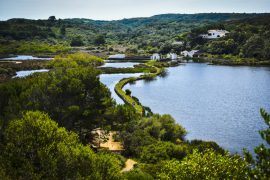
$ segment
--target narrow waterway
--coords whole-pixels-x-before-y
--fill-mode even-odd
[[[143,73],[129,73],[125,74],[101,74],[100,77],[100,81],[104,84],[110,89],[113,100],[114,98],[118,104],[124,104],[123,100],[120,98],[118,96],[115,92],[114,89],[115,86],[121,79],[126,78],[133,77],[137,77],[141,75]]]
[[[109,67],[120,68],[124,68],[133,67],[133,66],[138,64],[140,63],[132,62],[121,62],[123,63],[117,62],[108,62],[101,66],[102,67]]]
[[[1,62],[1,60],[4,61],[16,61],[31,60],[51,60],[54,58],[37,57],[29,55],[19,55],[12,57],[8,58],[4,58],[0,59]]]
[[[20,78],[28,76],[34,73],[47,72],[50,70],[46,69],[40,69],[38,70],[28,70],[18,71],[16,72],[16,76],[12,77],[14,78],[18,78],[16,77]]]

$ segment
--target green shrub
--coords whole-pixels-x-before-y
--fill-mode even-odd
[[[13,179],[93,179],[118,179],[121,177],[120,170],[120,162],[112,156],[108,155],[97,155],[87,146],[82,145],[79,141],[78,135],[73,132],[69,132],[63,128],[59,128],[56,122],[50,119],[48,115],[38,111],[34,112],[30,111],[23,114],[23,117],[19,119],[11,121],[4,133],[5,144],[3,150],[1,149],[0,159],[3,159],[0,163],[0,176],[4,176]],[[5,166],[1,166],[3,162]],[[3,167],[5,170],[1,170]]]
[[[188,147],[185,145],[184,144],[180,145],[176,145],[170,142],[166,142],[158,141],[159,142],[146,146],[144,146],[140,155],[140,160],[143,162],[147,163],[151,163],[155,164],[163,160],[177,159],[180,160],[184,158],[188,153]]]
[[[88,66],[94,66],[94,67],[102,65],[104,62],[104,60],[95,56],[86,53],[78,52],[77,53],[66,55],[61,55],[55,56],[54,60],[50,61],[49,66],[53,67],[54,68],[60,67],[67,68],[73,68],[81,66],[85,67]]]
[[[199,153],[198,151],[194,151],[194,153],[189,155],[181,161],[173,160],[168,161],[164,161],[161,165],[161,169],[157,172],[157,176],[161,179],[167,180],[171,179],[178,180],[211,179],[249,179],[248,172],[249,174],[249,164],[244,161],[241,157],[236,155],[232,156],[227,153],[225,155],[217,154],[213,150],[209,150],[204,153]]]

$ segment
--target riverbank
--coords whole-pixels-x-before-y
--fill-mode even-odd
[[[145,64],[150,68],[154,68],[155,70],[155,72],[149,73],[144,74],[138,77],[135,77],[125,78],[121,80],[116,84],[114,89],[116,93],[125,103],[130,105],[133,106],[138,113],[139,114],[144,114],[144,108],[138,101],[138,100],[133,97],[129,95],[125,92],[123,90],[124,86],[128,84],[128,83],[132,83],[136,81],[143,80],[151,80],[165,72],[165,67],[175,66],[176,65],[175,63],[167,62],[162,62],[150,61]]]
[[[206,57],[194,58],[193,59],[194,62],[207,62],[212,64],[213,65],[217,65],[234,66],[270,66],[270,60],[260,60],[253,58],[244,58],[236,56],[230,55],[218,55],[206,54]]]
[[[108,74],[125,73],[155,73],[156,71],[157,70],[153,67],[147,65],[143,63],[136,65],[134,65],[134,67],[121,68],[111,67],[99,67],[99,68],[102,72],[104,74]]]
[[[212,65],[217,65],[234,66],[270,66],[270,61],[257,61],[245,59],[244,61],[239,61],[231,59],[230,60],[226,59],[212,59],[211,61]]]

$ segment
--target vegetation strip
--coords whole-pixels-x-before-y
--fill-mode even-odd
[[[138,77],[123,78],[122,80],[121,80],[116,84],[114,89],[116,93],[125,103],[130,105],[134,107],[139,114],[143,114],[144,108],[135,100],[130,96],[125,93],[122,89],[126,84],[134,82],[139,80],[146,79],[152,79],[159,75],[163,72],[164,72],[164,68],[160,68],[153,65],[153,66],[148,65],[148,66],[156,69],[156,72],[154,73],[150,73],[144,74]]]

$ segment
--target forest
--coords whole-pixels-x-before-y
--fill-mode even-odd
[[[237,154],[232,154],[220,147],[217,143],[198,140],[189,141],[184,138],[187,133],[184,127],[176,123],[170,115],[149,114],[145,115],[138,113],[130,104],[118,105],[112,98],[109,89],[99,81],[99,75],[102,71],[97,67],[104,63],[103,59],[84,53],[77,53],[66,55],[60,55],[50,62],[51,70],[47,73],[36,74],[23,78],[17,78],[0,84],[0,168],[0,179],[7,179],[134,179],[269,179],[270,172],[269,167],[270,162],[269,143],[270,115],[261,108],[261,114],[268,128],[259,132],[268,145],[261,145],[255,149],[256,158],[250,152],[244,151],[244,157]],[[97,149],[90,146],[94,138],[91,132],[100,127],[106,132],[112,131],[117,132],[114,138],[122,142],[124,151],[120,154],[116,154],[104,149]],[[128,157],[134,159],[137,163],[132,171],[121,172]]]
[[[120,49],[118,47],[124,47],[127,53],[140,54],[147,54],[157,52],[165,53],[173,49],[178,52],[187,47],[171,47],[172,43],[181,39],[182,35],[200,27],[203,28],[208,25],[217,23],[226,24],[230,22],[237,24],[237,20],[246,19],[259,18],[262,16],[268,16],[268,14],[250,14],[228,13],[203,13],[201,14],[170,14],[158,15],[147,18],[140,18],[126,19],[114,21],[98,21],[87,19],[58,19],[54,16],[50,16],[47,20],[13,19],[0,22],[0,54],[5,55],[12,53],[47,53],[66,52],[73,46],[83,46],[87,47],[91,50],[99,46],[104,48],[108,51]],[[190,48],[193,47],[192,42]]]

